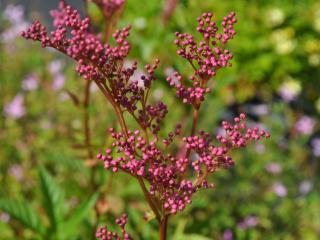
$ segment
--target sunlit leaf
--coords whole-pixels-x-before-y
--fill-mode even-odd
[[[95,194],[92,196],[77,207],[72,214],[63,224],[63,231],[62,235],[64,236],[68,236],[73,233],[77,231],[76,230],[78,227],[80,222],[89,217],[89,214],[96,202],[98,197],[98,194]]]
[[[0,209],[10,215],[10,217],[18,221],[25,227],[33,230],[38,233],[44,236],[46,231],[45,228],[42,224],[41,220],[36,211],[27,203],[23,202],[19,202],[9,199],[0,199]]]
[[[44,206],[50,220],[52,231],[55,232],[57,231],[59,222],[63,219],[64,215],[64,196],[63,192],[46,169],[42,167],[41,167],[39,172],[40,178],[41,187],[44,197]]]

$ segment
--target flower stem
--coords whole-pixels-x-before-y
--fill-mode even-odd
[[[87,80],[85,85],[84,92],[83,108],[84,108],[83,120],[84,124],[84,141],[88,154],[88,156],[91,160],[93,157],[93,153],[91,147],[91,142],[90,123],[89,107],[90,99],[90,91],[91,81],[89,80]]]
[[[117,11],[111,16],[104,16],[105,18],[105,28],[104,33],[105,41],[107,44],[110,40],[110,39],[119,19],[120,18],[124,8],[124,4],[123,3]]]
[[[200,107],[198,107],[194,109],[193,117],[193,121],[191,131],[191,135],[192,137],[195,133],[198,121],[199,113],[199,111]]]
[[[165,215],[163,219],[161,221],[159,227],[159,240],[166,240],[167,238],[167,230],[168,220],[169,216],[167,215]]]
[[[156,216],[156,218],[160,224],[161,222],[161,217],[157,208],[153,200],[148,191],[142,178],[141,177],[137,177],[139,183],[141,188],[143,191],[145,197],[149,205]]]
[[[193,118],[192,126],[190,136],[193,136],[195,133],[198,121],[199,115],[200,106],[195,108],[194,107]],[[191,151],[189,148],[186,153],[186,158],[189,158]]]
[[[128,132],[125,120],[123,114],[119,105],[114,101],[110,95],[110,94],[100,83],[96,81],[96,83],[107,99],[110,102],[114,109],[120,125],[122,132],[127,139],[128,137]],[[142,178],[141,177],[137,177],[138,181],[146,199],[150,207],[156,216],[156,217],[159,223],[161,219],[161,217],[157,207],[152,198],[152,197],[148,191]]]

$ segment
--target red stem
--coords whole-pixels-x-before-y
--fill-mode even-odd
[[[199,113],[200,106],[195,108],[194,107],[193,118],[192,126],[190,136],[193,136],[195,133],[198,121]],[[189,148],[186,153],[186,158],[189,158],[191,151]]]
[[[115,110],[122,132],[125,136],[127,138],[129,137],[127,127],[124,119],[123,114],[118,103],[115,102],[109,92],[97,81],[96,82],[96,83],[107,99],[112,105]],[[149,193],[142,178],[140,177],[136,177],[138,181],[146,199],[149,205],[156,216],[156,217],[159,223],[161,218],[158,209],[152,197]]]
[[[151,196],[146,188],[146,187],[142,178],[141,177],[137,177],[139,183],[141,188],[143,191],[145,197],[149,205],[156,216],[157,221],[160,223],[161,223],[161,217],[155,203],[154,202]]]
[[[167,238],[167,230],[168,220],[169,216],[167,215],[166,214],[160,223],[159,228],[159,240],[166,240]]]
[[[108,16],[104,14],[105,22],[105,33],[104,31],[105,42],[108,43],[117,24],[122,13],[124,8],[124,4],[121,5],[119,9],[117,9],[115,13],[111,16]],[[102,9],[101,9],[102,11],[104,10]]]

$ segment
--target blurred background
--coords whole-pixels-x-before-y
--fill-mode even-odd
[[[243,110],[251,121],[270,131],[272,138],[235,153],[236,165],[232,170],[219,172],[212,177],[217,189],[198,193],[194,198],[193,205],[177,216],[173,217],[169,229],[169,239],[179,240],[234,239],[320,239],[320,175],[319,171],[320,149],[320,2],[316,0],[230,0],[226,1],[210,0],[173,0],[145,1],[127,0],[117,27],[133,25],[129,41],[132,45],[131,60],[138,59],[141,68],[158,57],[161,61],[157,74],[158,80],[152,93],[154,101],[162,99],[170,108],[164,131],[170,131],[176,123],[183,122],[190,128],[190,109],[176,100],[174,92],[164,79],[178,69],[186,78],[192,72],[186,62],[175,54],[174,32],[178,31],[196,34],[197,16],[206,11],[213,12],[219,22],[229,11],[235,11],[238,18],[236,37],[228,46],[234,54],[233,67],[220,71],[215,79],[214,90],[206,102],[201,113],[200,128],[213,134],[218,133],[221,119],[230,119]],[[97,224],[107,224],[113,229],[114,218],[126,211],[129,216],[128,231],[137,239],[157,239],[156,221],[146,222],[144,218],[147,208],[137,182],[122,174],[113,175],[92,159],[83,143],[84,114],[89,115],[91,132],[91,151],[95,154],[111,144],[105,129],[116,125],[116,118],[95,86],[90,88],[91,100],[87,109],[80,104],[85,83],[74,71],[75,63],[53,50],[40,48],[40,44],[26,41],[18,34],[37,18],[49,26],[51,22],[49,12],[58,5],[58,0],[17,1],[0,0],[0,172],[0,239],[50,239],[42,237],[50,232],[51,239],[93,239],[92,234]],[[103,25],[103,15],[94,4],[83,5],[83,1],[68,0],[71,5],[90,15],[97,31]]]

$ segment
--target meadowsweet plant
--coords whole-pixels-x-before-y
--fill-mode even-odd
[[[193,111],[192,125],[191,130],[183,130],[182,124],[178,123],[172,131],[164,137],[161,133],[161,127],[169,110],[164,102],[150,103],[149,98],[153,82],[157,80],[155,72],[159,64],[158,58],[151,64],[145,66],[145,74],[138,78],[134,76],[138,63],[134,61],[130,67],[125,66],[131,47],[127,40],[130,30],[130,26],[116,31],[113,35],[116,44],[103,43],[101,39],[90,31],[90,22],[89,18],[82,19],[78,11],[73,9],[62,0],[58,9],[53,13],[55,29],[50,34],[40,22],[36,22],[28,29],[21,34],[24,38],[41,42],[43,47],[51,47],[69,56],[77,62],[76,70],[87,82],[94,82],[114,109],[121,131],[109,127],[108,131],[113,139],[112,147],[106,149],[105,153],[98,153],[96,157],[104,162],[104,168],[116,172],[122,171],[130,175],[139,182],[146,200],[159,224],[159,239],[166,240],[169,217],[182,211],[191,204],[193,195],[200,190],[213,188],[214,184],[209,181],[209,176],[221,169],[228,169],[234,165],[234,161],[231,156],[231,150],[246,147],[248,143],[257,141],[265,137],[269,137],[269,133],[256,127],[248,128],[245,122],[246,116],[243,112],[230,123],[223,120],[222,127],[225,133],[214,138],[208,133],[197,129],[199,112],[207,94],[212,90],[210,81],[220,69],[231,66],[232,53],[225,46],[234,37],[236,33],[233,27],[237,20],[233,12],[223,18],[220,30],[212,13],[205,13],[197,19],[198,23],[197,31],[201,37],[200,43],[191,34],[177,33],[174,43],[178,49],[177,54],[184,58],[193,69],[193,74],[187,79],[183,79],[182,74],[176,71],[172,77],[167,78],[169,85],[175,89],[178,99],[192,107]],[[100,239],[131,239],[130,235],[124,229],[128,216],[124,215],[115,222],[120,226],[121,231],[120,235],[103,227],[97,231],[96,237]],[[134,118],[140,129],[131,129],[128,125],[125,116]],[[177,157],[171,145],[178,145],[187,150],[184,154]]]

